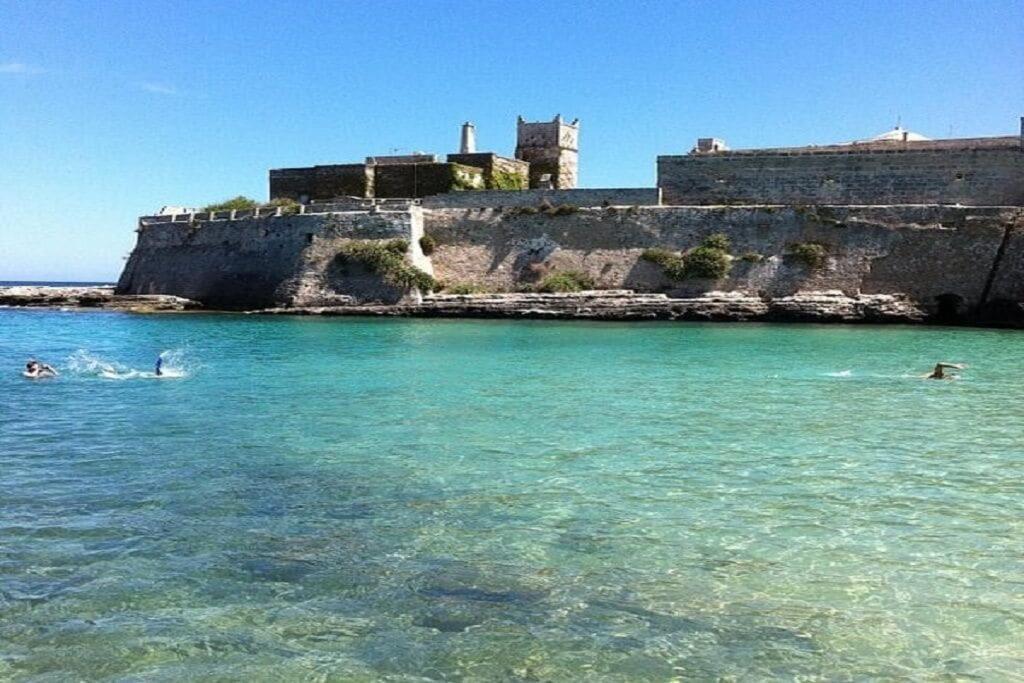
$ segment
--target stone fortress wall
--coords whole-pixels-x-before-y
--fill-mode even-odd
[[[392,198],[338,195],[336,180],[350,176],[354,184],[378,183],[377,170],[403,178],[418,166],[459,168],[424,156],[368,158],[366,164],[273,171],[279,182],[320,186],[328,199],[287,207],[140,218],[138,241],[117,288],[123,294],[171,294],[197,300],[215,308],[295,307],[408,302],[422,293],[398,290],[343,256],[344,246],[350,240],[407,239],[409,261],[447,286],[506,292],[532,287],[548,275],[578,270],[601,288],[694,297],[718,291],[768,300],[837,290],[850,297],[889,295],[908,298],[915,309],[955,322],[1007,321],[1024,326],[1024,154],[1019,136],[961,140],[912,140],[900,139],[808,148],[728,151],[721,140],[704,139],[689,156],[660,157],[658,188],[485,190],[466,189]],[[658,248],[681,254],[698,246],[702,239],[717,232],[729,237],[731,259],[727,275],[717,280],[669,280],[663,268],[643,258],[644,249]],[[520,125],[520,142],[551,143],[550,133],[572,127],[556,118],[553,122]],[[459,156],[468,161],[479,160],[477,185],[501,158],[464,144]],[[800,245],[824,249],[825,261],[813,268],[793,256]],[[427,234],[435,246],[431,255],[423,253],[419,238]],[[559,154],[575,142],[567,139],[548,147]],[[463,128],[464,141],[476,135],[468,122]]]
[[[773,298],[805,291],[840,290],[847,294],[899,293],[909,296],[926,311],[939,312],[945,305],[961,316],[990,307],[1015,306],[1024,299],[1024,212],[1014,208],[933,206],[823,207],[746,206],[742,207],[593,207],[558,216],[507,209],[423,208],[413,205],[403,210],[358,210],[186,222],[162,220],[140,226],[139,241],[117,287],[121,293],[178,295],[221,308],[256,308],[272,306],[321,306],[350,299],[394,303],[404,297],[364,272],[355,272],[337,254],[347,240],[408,238],[411,261],[449,285],[469,284],[499,291],[512,291],[534,283],[546,274],[571,270],[587,273],[600,288],[666,292],[674,296],[693,296],[712,290],[752,292]],[[728,235],[735,261],[724,280],[674,282],[641,255],[646,248],[689,249],[713,232]],[[825,245],[829,257],[824,268],[812,270],[789,256],[791,245],[805,241]],[[419,249],[419,237],[427,234],[437,243],[429,259]],[[737,258],[744,254],[758,254],[757,263]]]
[[[815,147],[726,151],[657,157],[658,184],[666,203],[679,205],[748,203],[829,204],[909,204],[1024,205],[1024,137],[1009,136],[993,138],[856,144]]]
[[[384,285],[370,272],[346,272],[336,258],[341,245],[350,240],[386,240],[398,238],[410,240],[410,258],[422,268],[425,264],[417,240],[422,234],[422,220],[417,208],[395,211],[355,210],[350,207],[345,211],[282,215],[276,211],[260,217],[236,211],[236,217],[202,214],[191,216],[145,218],[140,221],[138,241],[115,288],[119,293],[144,294],[179,292],[178,296],[198,301],[211,308],[243,310],[279,305],[326,305],[335,300],[361,299],[394,302],[404,295]]]

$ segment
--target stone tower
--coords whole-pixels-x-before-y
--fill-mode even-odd
[[[529,188],[537,188],[542,186],[542,176],[550,175],[551,186],[558,189],[569,189],[577,187],[578,173],[578,119],[566,124],[559,114],[550,122],[527,122],[519,115],[517,123],[517,144],[515,154],[516,158],[530,162],[529,181]]]
[[[476,133],[474,123],[466,121],[462,126],[460,144],[460,154],[471,154],[476,152]]]

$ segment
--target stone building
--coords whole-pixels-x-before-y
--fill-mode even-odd
[[[527,122],[520,116],[517,121],[517,142],[515,154],[516,158],[529,162],[529,188],[535,188],[573,189],[578,185],[578,146],[579,122],[577,118],[570,123],[565,123],[559,114],[550,122]]]
[[[666,204],[688,205],[733,204],[915,204],[1024,205],[1024,119],[1021,135],[994,137],[932,140],[899,127],[870,139],[832,145],[783,148],[731,150],[718,138],[700,138],[690,154],[657,157],[658,184]]]
[[[322,202],[341,197],[376,198],[419,198],[456,191],[491,189],[506,190],[520,190],[529,187],[529,161],[501,156],[493,152],[476,152],[476,132],[472,123],[466,122],[462,127],[459,153],[448,155],[443,163],[434,154],[420,154],[367,157],[362,164],[341,164],[294,168],[273,169],[269,171],[270,199],[288,198],[303,203]]]

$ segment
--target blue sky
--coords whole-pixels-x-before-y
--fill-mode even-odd
[[[135,218],[167,204],[197,205],[239,194],[265,199],[267,168],[358,160],[367,155],[420,150],[442,154],[455,150],[462,120],[477,123],[479,148],[512,154],[516,114],[538,121],[560,114],[581,119],[581,182],[582,186],[653,186],[656,154],[684,153],[698,136],[721,136],[733,147],[826,143],[866,137],[901,123],[930,137],[1016,134],[1024,107],[1024,3],[993,0],[969,2],[593,2],[204,2],[0,1],[0,279],[115,280],[134,241]]]

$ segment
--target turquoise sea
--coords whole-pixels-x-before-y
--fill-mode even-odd
[[[0,680],[668,681],[679,680],[1020,680],[1024,675],[1024,333],[1009,331],[937,328],[335,319],[0,310]],[[920,380],[937,359],[970,364],[960,381]],[[30,355],[59,366],[58,379],[29,381],[19,373]],[[169,377],[151,377],[153,359],[163,351]]]

